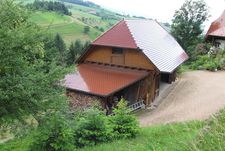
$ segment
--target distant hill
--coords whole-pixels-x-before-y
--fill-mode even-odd
[[[116,23],[121,20],[125,18],[135,18],[144,19],[144,17],[139,16],[135,16],[131,17],[128,15],[122,15],[118,13],[107,10],[96,4],[88,1],[78,0],[52,0],[53,1],[57,1],[61,2],[66,5],[66,6],[72,14],[71,16],[61,14],[56,12],[44,11],[33,11],[30,20],[36,23],[48,31],[54,34],[58,33],[61,34],[67,44],[73,42],[78,39],[82,41],[93,40],[111,27]],[[25,5],[29,4],[34,2],[34,0],[17,0],[17,2],[21,2]],[[90,26],[90,30],[86,35],[83,31],[86,26]]]
[[[77,39],[78,39],[82,40],[80,41],[93,40],[103,32],[110,28],[112,26],[117,22],[123,18],[125,18],[125,16],[107,10],[102,8],[98,5],[91,2],[86,2],[79,0],[57,0],[64,3],[69,9],[72,14],[71,16],[61,14],[54,12],[46,11],[34,11],[32,12],[30,20],[36,23],[45,29],[54,34],[59,33],[61,34],[67,44],[69,44]],[[22,2],[22,4],[26,5],[34,2],[34,0],[17,0],[17,2]],[[88,34],[84,34],[84,30],[85,26],[89,26],[90,27],[90,31]]]
[[[59,0],[63,2],[67,2],[71,3],[85,6],[90,7],[100,8],[100,5],[98,5],[94,3],[89,1],[77,0]]]

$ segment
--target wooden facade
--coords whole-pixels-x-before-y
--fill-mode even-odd
[[[112,51],[113,47],[93,46],[95,47],[90,48],[89,53],[84,57],[83,62],[93,62],[107,64],[123,66],[127,67],[143,69],[150,70],[154,70],[156,69],[154,65],[151,63],[149,63],[149,59],[139,50],[127,49],[123,49],[123,50],[122,54],[113,54]]]
[[[122,97],[129,101],[129,104],[135,103],[139,100],[144,100],[145,105],[150,105],[154,100],[156,96],[158,96],[159,92],[160,74],[158,70],[154,65],[141,51],[141,50],[134,49],[118,48],[123,50],[119,53],[113,53],[113,49],[115,49],[114,47],[98,46],[92,46],[85,54],[82,58],[81,62],[84,63],[93,63],[104,64],[113,66],[117,66],[136,69],[145,70],[149,72],[149,76],[142,80],[125,89],[120,91],[115,94],[113,94],[119,98]]]

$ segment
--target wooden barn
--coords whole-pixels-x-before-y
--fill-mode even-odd
[[[189,58],[188,56],[177,42],[159,23],[153,20],[122,20],[90,44],[90,45],[77,61],[77,73],[66,75],[65,84],[68,92],[81,95],[83,97],[76,97],[77,101],[87,104],[86,100],[81,98],[90,98],[94,97],[100,100],[104,108],[109,109],[113,107],[118,100],[122,97],[126,99],[131,107],[135,109],[144,105],[149,106],[159,94],[160,80],[169,83],[173,82],[176,78],[176,68]]]

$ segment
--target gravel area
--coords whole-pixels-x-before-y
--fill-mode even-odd
[[[180,122],[192,120],[203,120],[208,118],[212,115],[217,112],[225,106],[225,72],[223,71],[218,72],[198,71],[191,71],[183,74],[177,83],[168,95],[164,97],[162,101],[157,108],[152,111],[145,112],[139,116],[139,119],[141,126],[146,126],[156,124],[164,124],[174,122]]]

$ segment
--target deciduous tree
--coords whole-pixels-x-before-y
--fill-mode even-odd
[[[11,0],[1,0],[0,3],[0,124],[3,119],[8,119],[8,117],[13,117],[20,118],[27,114],[32,114],[34,115],[40,111],[44,111],[52,103],[57,104],[58,101],[64,100],[61,91],[56,88],[56,80],[61,77],[61,68],[55,65],[54,61],[46,63],[46,60],[54,60],[52,59],[47,59],[46,54],[45,35],[39,27],[29,21],[28,14],[23,8],[19,6]]]
[[[174,17],[172,21],[171,31],[173,35],[177,40],[182,47],[191,55],[197,43],[198,43],[202,40],[203,24],[208,18],[209,16],[208,6],[206,4],[203,0],[186,0],[184,4],[182,5],[180,9],[175,12]]]

